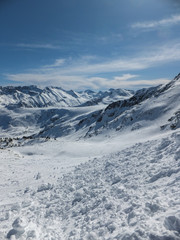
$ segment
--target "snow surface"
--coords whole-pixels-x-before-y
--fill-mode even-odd
[[[63,108],[53,107],[20,108],[16,107],[12,109],[1,107],[0,119],[1,123],[0,156],[0,239],[39,240],[156,240],[180,240],[180,149],[179,84],[180,74],[169,85],[141,91],[135,94],[135,98],[122,102],[117,102],[104,108],[102,104],[88,107],[84,106]],[[82,94],[94,94],[88,91]],[[123,124],[123,129],[116,128]],[[123,103],[126,109],[121,109]],[[126,120],[133,117],[133,121]]]
[[[174,133],[168,132],[158,135],[152,135],[150,140],[146,140],[151,136],[144,132],[138,140],[133,137],[134,131],[129,135],[95,142],[90,140],[76,142],[59,139],[31,146],[23,146],[18,148],[2,149],[0,169],[1,173],[0,202],[0,239],[37,239],[41,240],[48,239],[116,239],[180,239],[180,165],[180,133],[177,129]]]

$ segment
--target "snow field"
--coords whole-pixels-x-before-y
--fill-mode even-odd
[[[148,239],[180,239],[180,231],[179,227],[180,219],[179,195],[180,191],[180,168],[179,155],[173,154],[180,145],[168,138],[161,141],[152,141],[145,144],[137,144],[133,147],[122,151],[117,154],[106,157],[102,159],[96,159],[92,162],[87,163],[80,167],[76,168],[73,175],[69,174],[64,181],[69,186],[66,186],[67,191],[63,199],[69,199],[62,208],[65,225],[66,239]],[[63,185],[60,189],[65,189]],[[71,231],[73,227],[76,231]]]
[[[63,175],[61,172],[56,172],[57,178],[51,182],[47,175],[48,171],[43,173],[36,173],[28,186],[27,182],[20,184],[20,176],[17,175],[17,185],[14,186],[14,196],[9,195],[9,200],[1,202],[0,209],[0,239],[13,239],[28,240],[32,239],[43,240],[85,240],[101,239],[138,240],[180,240],[180,133],[176,132],[161,139],[148,141],[144,143],[137,143],[132,147],[127,148],[113,154],[109,154],[102,157],[96,157],[92,160],[80,163],[74,170]],[[24,160],[27,164],[29,159],[33,160],[33,155],[24,156]],[[6,179],[3,184],[12,186]],[[11,153],[6,152],[6,158],[10,157]],[[2,168],[2,173],[6,170]]]

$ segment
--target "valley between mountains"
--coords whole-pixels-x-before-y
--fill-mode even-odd
[[[167,84],[135,91],[120,89],[110,89],[106,91],[94,92],[90,90],[79,92],[62,90],[62,88],[52,87],[41,88],[36,86],[12,87],[0,87],[0,229],[0,239],[39,240],[156,240],[180,240],[180,234],[180,94],[180,74]]]

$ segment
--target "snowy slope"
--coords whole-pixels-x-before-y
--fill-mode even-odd
[[[152,88],[138,90],[135,95],[130,98],[126,100],[122,100],[114,102],[109,105],[104,109],[88,115],[87,117],[81,120],[75,128],[80,129],[85,128],[86,130],[85,136],[91,136],[107,132],[111,130],[118,131],[122,131],[126,130],[131,131],[136,130],[140,128],[148,127],[151,125],[156,125],[160,129],[168,128],[168,126],[175,129],[180,126],[179,120],[180,118],[180,109],[179,105],[180,97],[180,73],[169,84]]]
[[[133,96],[134,92],[135,91],[130,90],[120,89],[110,89],[107,91],[103,91],[105,92],[100,91],[96,93],[88,90],[80,93],[82,96],[87,97],[87,94],[91,96],[92,96],[91,99],[81,105],[82,106],[89,106],[99,104],[109,104],[115,101],[121,100],[123,99],[127,99]]]
[[[1,201],[0,210],[0,239],[21,239],[50,240],[54,239],[63,240],[92,240],[111,240],[115,239],[124,240],[176,240],[180,239],[180,203],[179,199],[180,187],[180,133],[177,129],[174,133],[154,137],[154,140],[146,141],[142,139],[136,139],[137,144],[130,146],[132,142],[126,140],[129,148],[122,147],[125,141],[125,135],[120,138],[108,140],[121,150],[103,156],[99,149],[103,147],[107,154],[108,142],[67,142],[52,141],[38,145],[16,148],[1,150],[1,176],[0,197]],[[129,140],[136,133],[132,132]]]
[[[80,96],[76,95],[76,93],[72,91],[66,91],[60,88],[52,87],[41,88],[34,86],[25,86],[23,87],[1,87],[0,90],[0,95],[1,105],[12,109],[16,107],[26,107],[30,108],[37,107],[60,106],[62,107],[73,106],[78,105],[86,101],[87,100],[80,97]]]
[[[53,129],[50,136],[55,137],[55,134],[59,136],[68,134],[71,128],[69,125],[69,121],[73,121],[76,115],[77,119],[81,119],[81,115],[89,113],[106,105],[118,99],[126,99],[132,96],[133,92],[128,90],[117,89],[113,89],[103,92],[94,92],[89,90],[82,92],[68,91],[55,87],[40,88],[35,86],[26,86],[24,87],[0,87],[0,137],[16,138],[25,136],[25,137],[44,132],[47,129]],[[65,121],[67,126],[64,126]]]

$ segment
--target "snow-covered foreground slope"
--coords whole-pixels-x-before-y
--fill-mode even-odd
[[[82,141],[77,142],[60,140],[43,143],[36,145],[1,150],[0,224],[0,239],[29,239],[45,240],[60,239],[89,240],[94,239],[147,240],[180,240],[180,133],[177,129],[175,132],[151,135],[146,132],[139,132],[139,138],[133,133],[112,139],[97,141]]]

